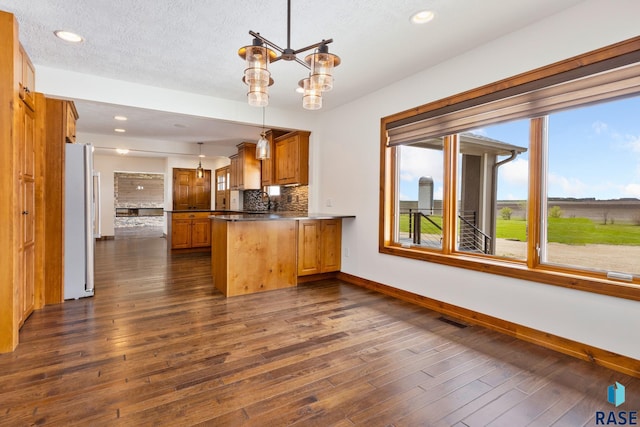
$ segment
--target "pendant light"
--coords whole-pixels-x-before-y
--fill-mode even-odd
[[[254,31],[249,31],[250,35],[254,37],[252,45],[242,47],[238,51],[239,56],[246,61],[246,66],[243,81],[249,88],[247,95],[249,105],[263,107],[267,106],[269,101],[268,88],[274,83],[268,68],[268,64],[281,60],[288,61],[294,61],[310,70],[309,77],[300,82],[310,81],[308,84],[300,83],[305,92],[303,99],[303,105],[305,109],[315,110],[322,107],[322,92],[329,91],[333,88],[333,69],[341,63],[340,59],[337,55],[329,53],[327,44],[333,43],[333,39],[327,39],[299,49],[291,49],[291,0],[287,0],[287,48],[282,48]],[[298,59],[297,54],[315,49],[314,53],[307,55],[304,60]],[[279,53],[278,57],[275,51]]]
[[[265,108],[263,107],[262,131],[256,145],[256,159],[261,160],[265,160],[270,158],[270,142],[266,139],[265,122]]]
[[[203,143],[202,142],[198,142],[199,148],[199,163],[197,168],[196,169],[196,177],[200,179],[204,177],[204,170],[202,167],[201,162],[201,158],[203,157],[201,148]]]

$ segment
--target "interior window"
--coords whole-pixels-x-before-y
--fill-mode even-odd
[[[542,251],[541,262],[581,269],[640,274],[640,166],[640,122],[637,115],[640,110],[640,95],[552,114],[548,116],[546,193],[542,228],[546,235]]]
[[[527,225],[529,119],[478,128],[459,134],[457,209],[457,251],[490,255],[521,260],[526,260]]]
[[[399,188],[398,199],[398,219],[396,223],[395,241],[405,247],[414,246],[433,249],[442,249],[443,177],[443,138],[433,138],[417,143],[398,147],[397,154],[397,164]]]

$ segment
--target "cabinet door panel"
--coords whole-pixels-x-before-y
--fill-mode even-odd
[[[336,219],[334,220],[323,220],[321,230],[321,268],[321,273],[339,271],[341,267],[341,219]]]
[[[299,220],[298,237],[298,275],[301,276],[320,273],[320,247],[319,243],[320,225],[320,221],[314,220]]]
[[[191,225],[192,221],[188,219],[183,220],[177,219],[179,220],[174,219],[172,222],[171,245],[172,249],[182,249],[191,247]]]
[[[191,247],[205,247],[210,246],[211,237],[210,224],[210,219],[192,219],[191,234]]]

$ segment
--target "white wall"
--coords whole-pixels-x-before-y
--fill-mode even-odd
[[[313,210],[356,214],[357,219],[344,221],[342,271],[412,292],[634,358],[640,360],[640,302],[605,296],[563,288],[382,254],[378,253],[380,122],[381,117],[486,84],[638,35],[637,17],[640,13],[640,2],[632,0],[595,0],[582,3],[573,8],[505,37],[378,91],[366,97],[323,114],[321,130],[314,135],[320,143],[313,159],[316,180],[310,202]],[[326,206],[327,199],[331,199],[333,207]]]
[[[131,157],[125,156],[117,156],[94,154],[94,170],[100,173],[101,200],[100,219],[102,236],[114,236],[114,220],[115,214],[114,185],[114,172],[134,172],[157,173],[165,174],[165,189],[166,187],[166,159],[160,158]]]

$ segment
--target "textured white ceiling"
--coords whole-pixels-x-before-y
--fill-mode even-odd
[[[237,55],[238,48],[251,43],[250,29],[284,48],[287,43],[287,2],[283,0],[80,0],[0,0],[0,9],[14,13],[20,23],[20,37],[35,64],[110,78],[244,102],[247,88],[241,81],[244,64]],[[335,70],[335,88],[323,97],[325,110],[335,107],[471,49],[575,5],[578,0],[293,0],[291,15],[291,48],[296,49],[333,37],[330,51],[342,57],[342,64]],[[307,71],[300,64],[278,61],[270,68],[275,82],[270,91],[270,106],[286,109],[301,109],[301,98],[294,90]],[[145,137],[155,137],[159,134],[185,141],[194,139],[193,128],[170,128],[171,132],[153,123],[179,122],[179,117],[156,117],[157,112],[139,112],[148,119],[135,133]],[[79,131],[98,133],[112,131],[112,127],[100,123],[100,105],[80,103],[78,107],[82,117],[78,124]],[[58,28],[76,32],[86,39],[81,45],[63,43],[52,35]],[[418,26],[409,23],[410,14],[423,9],[432,9],[437,15],[428,25]],[[222,140],[233,134],[231,128],[222,126],[218,132],[207,128],[208,141]]]

